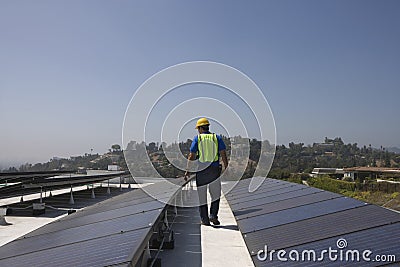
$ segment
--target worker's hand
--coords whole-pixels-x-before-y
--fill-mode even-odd
[[[184,175],[185,182],[186,180],[187,182],[187,179],[190,175],[189,171],[186,171]]]

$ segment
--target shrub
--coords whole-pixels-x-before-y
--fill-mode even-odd
[[[302,184],[302,182],[301,175],[297,174],[293,174],[288,178],[283,180],[287,180],[286,181],[295,183]]]
[[[391,199],[393,199],[397,198],[400,194],[399,192],[395,192],[391,194]]]
[[[320,177],[313,177],[308,179],[308,184],[311,186],[325,190],[337,193],[341,193],[343,191],[354,191],[355,185],[354,183],[345,181],[337,180],[324,176]]]

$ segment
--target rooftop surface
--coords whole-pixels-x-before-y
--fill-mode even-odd
[[[231,191],[221,198],[220,219],[222,225],[213,227],[200,225],[197,207],[174,207],[182,202],[187,206],[196,202],[197,198],[196,187],[192,184],[182,184],[182,190],[176,191],[176,187],[163,187],[161,198],[170,202],[168,206],[153,199],[141,190],[134,190],[111,198],[67,216],[62,217],[7,244],[0,247],[0,266],[25,266],[29,264],[71,266],[132,266],[147,265],[145,255],[160,258],[162,266],[337,266],[398,266],[400,259],[400,248],[398,240],[400,233],[400,213],[322,190],[279,180],[267,179],[255,192],[249,193],[250,178],[239,182]],[[163,248],[159,250],[149,247],[151,236],[159,229],[172,231],[174,238],[174,249]],[[154,192],[160,189],[161,184],[154,183]],[[7,231],[7,226],[0,226],[0,233]],[[232,184],[224,183],[225,187]],[[158,224],[162,228],[155,228]]]

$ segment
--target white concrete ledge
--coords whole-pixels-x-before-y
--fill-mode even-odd
[[[214,227],[201,225],[202,266],[207,267],[218,267],[222,266],[239,267],[254,266],[246,245],[241,233],[238,229],[236,221],[228,203],[224,196],[221,196],[219,214],[218,214],[221,225]]]

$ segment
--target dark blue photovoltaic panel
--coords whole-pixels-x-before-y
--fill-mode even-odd
[[[126,207],[115,209],[117,210],[110,210],[102,212],[96,213],[92,213],[85,216],[80,216],[79,212],[72,214],[67,217],[74,216],[74,219],[68,218],[70,220],[66,220],[68,225],[64,224],[56,223],[51,223],[46,226],[26,235],[26,237],[62,230],[66,228],[70,228],[93,224],[102,221],[110,220],[122,217],[127,216],[126,214],[131,214],[131,215],[148,211],[160,209],[164,208],[164,204],[157,201],[150,201]],[[73,215],[78,215],[76,217]]]
[[[248,218],[273,212],[305,205],[311,204],[335,198],[341,197],[341,195],[329,192],[318,192],[314,193],[296,197],[274,202],[256,206],[256,207],[252,208],[237,210],[234,214],[237,220],[245,219]]]
[[[258,197],[255,199],[241,203],[231,204],[230,205],[233,211],[237,210],[250,208],[261,205],[278,201],[289,199],[296,197],[301,196],[312,194],[319,192],[322,192],[322,190],[315,188],[307,188],[303,189],[275,194],[271,192],[267,195],[261,198]]]
[[[302,266],[306,267],[311,266],[379,266],[390,264],[390,262],[378,262],[374,261],[376,255],[395,255],[397,264],[393,266],[399,266],[399,262],[400,250],[399,245],[400,227],[400,223],[397,223],[373,228],[361,231],[345,234],[331,238],[316,241],[293,247],[289,247],[285,249],[288,253],[292,250],[300,251],[301,252],[305,250],[315,250],[319,258],[324,259],[320,261],[311,261],[282,262],[276,259],[273,261],[272,266]],[[325,254],[321,257],[321,251],[325,249],[328,251],[329,247],[338,251],[336,254],[332,252],[332,256],[337,255],[336,261],[329,260],[329,255]],[[348,254],[348,261],[346,261],[346,251],[358,251],[358,255],[360,256],[360,261],[352,261],[351,254]],[[252,256],[253,260],[256,266],[271,266],[270,261],[259,261],[256,256]],[[362,258],[362,251],[369,250],[373,253],[367,257],[372,261],[364,261]],[[347,247],[340,249],[337,246],[337,242],[340,238],[346,240]],[[342,261],[340,261],[340,251],[343,251]],[[393,260],[391,263],[394,264]]]
[[[256,266],[380,266],[384,265],[397,267],[400,260],[400,214],[383,208],[322,190],[292,183],[270,179],[266,179],[257,191],[253,193],[248,192],[250,179],[242,181],[227,194],[226,198],[234,214],[249,251]],[[325,259],[321,262],[314,262],[307,260],[299,262],[284,262],[278,261],[275,256],[275,261],[259,261],[256,255],[259,250],[268,247],[269,251],[283,249],[289,251],[294,249],[301,250],[313,249],[318,250],[328,249],[329,246],[336,248],[336,241],[340,238],[345,238],[349,244],[349,248],[362,250],[369,249],[376,254],[392,254],[396,256],[396,262],[347,262],[339,261],[333,262]]]
[[[259,230],[266,228],[315,217],[324,215],[336,212],[361,206],[365,205],[367,204],[362,202],[348,198],[342,197],[329,200],[289,209],[274,212],[261,215],[238,221],[238,224],[242,232],[242,233],[246,233]]]
[[[239,203],[243,203],[250,200],[262,198],[265,196],[271,195],[275,195],[281,193],[299,190],[304,189],[307,187],[302,187],[287,185],[279,185],[281,186],[273,187],[269,188],[271,187],[256,190],[256,191],[249,193],[236,194],[236,193],[231,194],[230,203],[233,205]]]
[[[235,185],[233,189],[226,195],[226,198],[232,200],[234,195],[249,194],[257,193],[259,191],[263,190],[267,190],[271,188],[281,187],[288,186],[303,186],[299,184],[290,183],[283,181],[279,181],[275,180],[267,179],[263,182],[261,187],[259,188],[254,192],[249,192],[249,186],[251,179],[247,179],[241,181]]]
[[[71,171],[46,171],[42,172],[30,172],[0,173],[0,180],[7,181],[10,183],[4,187],[0,187],[0,198],[7,198],[41,192],[41,190],[53,190],[65,188],[68,188],[72,185],[76,186],[81,185],[85,185],[89,183],[105,181],[117,177],[125,177],[130,174],[125,171],[112,172],[99,174],[87,175],[72,175],[71,176]],[[69,173],[70,175],[64,175]],[[62,176],[56,176],[60,174]]]
[[[264,187],[253,192],[249,192],[247,187],[245,190],[241,191],[236,191],[230,194],[229,197],[230,202],[235,201],[248,197],[249,196],[253,196],[261,194],[265,194],[279,189],[283,189],[291,187],[294,188],[294,187],[298,188],[298,187],[294,185],[282,184],[278,184],[280,185],[276,185],[265,187],[264,189]]]
[[[127,266],[132,260],[136,260],[142,253],[147,241],[153,233],[153,227],[165,209],[166,205],[154,199],[141,190],[137,189],[109,199],[57,220],[5,245],[0,248],[0,266],[105,266],[110,265]],[[146,189],[151,191],[160,198],[169,201],[181,187],[164,181],[149,185]]]
[[[111,220],[102,221],[77,227],[74,227],[45,234],[37,235],[16,240],[8,245],[8,252],[0,252],[1,258],[16,255],[31,253],[40,250],[49,249],[53,247],[63,246],[75,243],[81,242],[106,236],[118,233],[122,233],[132,231],[143,228],[148,228],[152,226],[160,212],[158,210],[154,210],[148,212],[121,217]]]
[[[140,242],[148,232],[148,229],[139,229],[139,230],[128,232],[121,234],[115,233],[117,234],[101,237],[103,238],[92,239],[76,244],[76,243],[44,250],[38,250],[37,252],[25,254],[8,258],[4,258],[2,254],[2,250],[0,250],[0,266],[72,266],[106,266],[123,262],[127,262],[128,258],[132,252],[138,249]]]
[[[383,210],[379,207],[372,205],[366,205],[357,208],[312,218],[265,229],[251,233],[247,233],[244,237],[247,245],[251,251],[257,251],[267,243],[269,248],[276,250],[314,241],[320,239],[328,238],[350,232],[353,232],[397,222],[400,222],[400,216],[397,214],[388,210]],[[362,214],[369,214],[370,218],[366,221]],[[336,222],[334,223],[326,223],[328,222]]]

